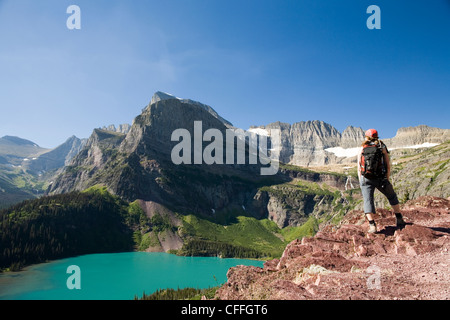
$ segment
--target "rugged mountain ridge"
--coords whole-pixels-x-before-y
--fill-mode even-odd
[[[47,182],[52,180],[54,176],[58,174],[58,169],[67,165],[74,156],[81,148],[85,141],[74,136],[70,137],[64,143],[53,149],[48,149],[40,147],[35,143],[31,141],[16,137],[6,136],[0,139],[0,208],[4,208],[10,205],[27,199],[31,199],[42,195],[47,187]]]
[[[446,141],[450,140],[450,129],[443,129],[431,127],[424,125],[420,125],[415,127],[407,127],[399,129],[394,137],[389,139],[383,139],[390,148],[400,148],[410,146],[417,146],[425,143],[434,144],[440,144]]]
[[[189,135],[188,140],[193,148],[183,151],[189,153],[193,160],[195,152],[196,121],[201,121],[202,136],[208,129],[218,130],[225,137],[228,126],[219,118],[199,104],[174,98],[160,99],[155,98],[135,119],[127,134],[107,130],[95,129],[82,150],[64,170],[49,188],[48,194],[56,194],[83,190],[93,187],[103,186],[111,193],[129,202],[137,202],[147,218],[161,226],[144,230],[138,235],[144,239],[139,250],[154,251],[180,250],[183,244],[188,244],[193,240],[198,241],[197,231],[187,231],[181,226],[192,225],[187,222],[181,223],[179,214],[186,216],[192,215],[203,219],[228,223],[240,215],[263,218],[264,210],[253,210],[254,204],[253,197],[258,191],[258,187],[270,179],[276,183],[284,181],[284,177],[266,178],[260,175],[260,164],[250,165],[238,165],[174,164],[172,160],[172,150],[180,141],[172,141],[172,133],[179,129],[185,130],[184,133]],[[201,237],[202,244],[217,246],[217,242]],[[202,142],[201,150],[210,143]],[[196,224],[188,230],[195,230]]]
[[[6,164],[17,165],[15,166],[21,165],[24,160],[32,157],[36,157],[39,155],[49,151],[49,149],[43,148],[39,146],[35,143],[29,140],[28,140],[13,136],[5,136],[0,139],[0,163]]]
[[[194,105],[198,106],[203,109],[209,113],[224,124],[225,126],[230,128],[233,127],[232,123],[223,118],[210,106],[194,100],[188,99],[183,99],[179,98],[167,93],[159,91],[157,91],[152,97],[151,102],[150,100],[150,105],[163,100],[171,100],[176,99],[183,103]]]
[[[266,131],[268,136],[272,135],[271,130],[281,130],[281,140],[280,161],[284,163],[306,166],[326,165],[330,162],[334,155],[326,153],[325,149],[339,145],[341,141],[342,137],[341,133],[331,125],[321,121],[316,120],[312,121],[303,121],[292,124],[278,122],[272,123],[266,126],[252,127],[248,131],[261,132]],[[345,134],[345,143],[350,145],[349,139],[354,135],[358,136],[359,134],[357,129],[349,127]]]
[[[395,219],[390,211],[379,209],[376,218],[379,230],[378,234],[366,234],[368,226],[361,212],[355,211],[348,214],[337,229],[330,226],[320,231],[314,236],[292,241],[286,248],[281,258],[267,261],[263,268],[243,266],[231,268],[227,273],[228,282],[217,290],[215,298],[224,300],[285,299],[305,300],[364,299],[443,299],[450,299],[450,277],[448,273],[448,267],[450,243],[450,200],[427,196],[406,203],[402,208],[407,225],[403,229],[395,230]]]
[[[116,127],[114,124],[110,124],[112,125],[104,126],[102,128],[98,128],[104,130],[109,131],[126,134],[128,133],[131,127],[131,125],[129,124],[121,124]]]
[[[262,134],[271,135],[271,130],[276,129],[281,130],[281,144],[280,161],[284,163],[309,167],[316,167],[339,164],[355,164],[357,152],[364,138],[364,130],[359,127],[349,126],[341,133],[331,125],[321,121],[316,120],[314,121],[304,121],[292,124],[277,122],[264,126],[252,127],[248,130]],[[392,138],[382,139],[391,150],[409,148],[424,148],[436,145],[444,142],[450,140],[450,129],[445,129],[435,128],[424,125],[414,127],[400,128],[397,132],[396,136]]]
[[[259,171],[260,165],[187,165],[175,165],[171,158],[171,151],[180,141],[172,141],[172,133],[177,129],[186,129],[191,138],[191,146],[194,146],[194,122],[200,120],[203,132],[211,128],[219,130],[225,138],[226,123],[199,104],[174,98],[161,99],[157,93],[153,100],[134,121],[128,133],[126,134],[98,129],[94,130],[86,145],[49,189],[49,193],[62,193],[74,190],[83,190],[89,187],[100,184],[106,185],[109,191],[130,201],[138,199],[145,201],[152,201],[189,212],[208,213],[221,210],[233,205],[240,207],[246,204],[245,199],[260,178]],[[188,180],[190,188],[184,187]],[[191,148],[191,159],[195,148]],[[204,141],[203,146],[208,145]]]
[[[30,159],[23,164],[24,168],[33,172],[37,174],[46,172],[51,170],[58,169],[65,166],[69,164],[72,159],[82,148],[86,142],[86,139],[80,139],[75,136],[72,136],[63,143],[57,147],[34,158]]]

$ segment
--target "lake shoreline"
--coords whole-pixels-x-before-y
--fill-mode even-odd
[[[232,258],[206,257],[192,257],[180,256],[168,253],[153,253],[132,251],[130,252],[89,254],[46,262],[29,266],[20,271],[11,271],[0,274],[0,299],[5,300],[75,300],[79,299],[88,300],[106,299],[111,300],[121,299],[129,300],[141,296],[143,292],[152,293],[158,290],[184,288],[192,288],[205,289],[218,286],[226,282],[226,274],[229,268],[242,264],[262,267],[264,262],[256,260]],[[67,268],[72,265],[80,266],[81,274],[81,290],[70,290],[66,287],[66,283],[71,274],[67,273]]]

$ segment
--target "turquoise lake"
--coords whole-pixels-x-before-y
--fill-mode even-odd
[[[183,288],[187,287],[204,288],[216,286],[227,282],[226,274],[229,268],[238,265],[250,265],[262,267],[263,261],[240,259],[223,259],[215,257],[185,257],[164,253],[126,252],[127,253],[97,254],[79,256],[31,266],[20,272],[12,272],[0,274],[0,299],[29,300],[127,300],[132,299],[136,296],[141,297],[144,292],[148,294],[163,288]],[[67,280],[72,274],[67,272],[67,268],[73,264],[80,268],[80,289],[67,289]]]

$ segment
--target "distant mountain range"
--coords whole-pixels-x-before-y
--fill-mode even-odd
[[[341,133],[331,125],[324,122],[315,120],[317,121],[304,121],[292,124],[277,122],[265,126],[253,127],[249,130],[261,134],[265,134],[270,136],[273,129],[281,129],[282,141],[280,156],[280,162],[296,165],[309,167],[330,165],[335,164],[355,164],[358,151],[364,139],[364,130],[359,127],[349,126]],[[425,125],[421,125],[416,127],[400,128],[395,137],[383,139],[389,150],[404,149],[420,149],[435,146],[450,139],[450,129],[431,128]]]
[[[35,157],[50,150],[42,148],[33,142],[28,140],[13,136],[5,136],[0,139],[0,164],[5,164],[20,165],[23,161],[29,157]]]
[[[358,150],[364,138],[364,130],[359,127],[348,126],[342,133],[331,125],[319,120],[303,121],[292,124],[276,122],[267,125],[250,127],[248,131],[264,135],[270,136],[272,130],[277,129],[281,131],[281,141],[280,162],[288,164],[309,167],[313,167],[334,164],[344,164],[355,163]],[[435,146],[450,139],[450,129],[435,128],[424,125],[413,127],[399,128],[395,137],[382,137],[383,141],[388,145],[390,150],[407,149],[421,149]],[[231,122],[224,119],[211,107],[202,103],[188,99],[181,99],[167,93],[157,91],[151,99],[150,105],[163,100],[177,100],[184,103],[199,106],[219,120],[228,128],[234,128]],[[113,125],[101,128],[105,130],[126,133],[131,129],[130,125],[124,124],[117,128]]]
[[[36,143],[17,137],[5,136],[0,139],[0,209],[9,205],[25,199],[33,198],[43,194],[53,176],[57,174],[57,170],[65,166],[81,149],[85,145],[85,140],[72,136],[59,146],[53,149],[47,149],[39,147]]]

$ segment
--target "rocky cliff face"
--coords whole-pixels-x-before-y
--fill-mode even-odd
[[[339,144],[340,147],[345,148],[352,148],[359,147],[359,146],[364,139],[365,134],[361,127],[357,127],[349,126],[342,132],[341,137]]]
[[[201,108],[209,113],[214,117],[224,124],[226,126],[231,128],[232,124],[228,121],[221,117],[211,106],[204,104],[200,102],[189,99],[184,99],[178,98],[170,94],[159,91],[153,95],[153,96],[151,100],[150,105],[165,100],[173,100],[175,99],[181,102],[186,104],[195,105]]]
[[[410,146],[418,146],[425,143],[434,144],[439,144],[444,142],[450,140],[450,129],[445,129],[435,128],[424,125],[420,125],[416,127],[412,127],[400,128],[397,132],[396,136],[392,138],[384,140],[386,144],[392,148],[400,148]]]
[[[253,127],[249,130],[256,132],[266,132],[270,137],[272,129],[277,129],[281,130],[281,144],[280,161],[284,163],[292,164],[300,166],[313,167],[340,164],[356,164],[356,156],[362,141],[364,140],[364,130],[358,127],[349,126],[341,133],[332,126],[322,121],[307,121],[292,124],[278,122],[270,124],[266,126]],[[450,140],[450,130],[429,127],[424,125],[414,127],[400,128],[394,138],[382,139],[391,150],[409,148],[429,147]]]
[[[309,218],[313,217],[317,219],[324,220],[334,215],[344,214],[353,204],[353,197],[348,194],[344,194],[344,190],[350,189],[349,182],[357,184],[354,177],[342,175],[316,172],[292,166],[282,166],[280,170],[280,174],[286,177],[288,182],[281,184],[267,186],[260,188],[254,198],[252,209],[261,212],[261,216],[266,217],[275,222],[281,228],[289,226],[299,226],[305,223]],[[346,198],[349,197],[351,201]]]
[[[152,101],[134,121],[127,134],[107,130],[95,129],[85,146],[49,189],[49,193],[61,193],[73,190],[82,190],[98,184],[107,186],[109,191],[130,201],[137,199],[159,203],[183,212],[210,215],[214,212],[245,206],[256,192],[258,182],[261,178],[259,171],[260,165],[239,165],[173,164],[171,157],[171,151],[180,141],[172,141],[172,133],[178,129],[186,130],[190,136],[191,151],[187,151],[194,161],[195,144],[194,139],[196,135],[194,121],[201,121],[201,136],[207,129],[217,129],[225,137],[228,126],[209,109],[198,103],[166,96],[162,98],[157,93]],[[203,141],[202,150],[210,143]]]
[[[231,268],[227,273],[228,281],[216,293],[216,299],[312,299],[316,300],[331,299],[450,299],[450,276],[448,272],[450,253],[450,200],[427,196],[407,203],[402,207],[407,226],[400,230],[396,230],[393,214],[386,210],[380,210],[376,218],[379,232],[375,234],[367,234],[368,225],[361,212],[353,212],[347,215],[338,228],[327,227],[319,232],[314,237],[295,240],[287,246],[281,258],[267,261],[262,268],[243,266]]]
[[[271,136],[271,131],[276,129],[281,131],[281,141],[280,162],[304,166],[314,166],[325,165],[333,161],[333,154],[329,154],[324,150],[341,144],[342,137],[341,133],[332,126],[322,121],[302,121],[291,125],[286,123],[277,122],[264,126],[250,128],[250,131],[258,132],[257,129],[261,129],[267,131],[268,135]],[[343,140],[345,145],[352,145],[352,139],[356,139],[358,132],[355,128],[349,127],[345,132]]]
[[[101,129],[103,130],[115,132],[120,133],[127,134],[131,128],[131,125],[129,124],[120,124],[117,128],[114,124],[110,124],[112,125],[102,127]]]
[[[450,194],[450,140],[431,148],[419,149],[423,152],[408,154],[398,154],[393,160],[392,178],[391,179],[395,187],[399,197],[403,201],[414,199],[426,195],[432,195],[440,197],[448,197]]]
[[[69,165],[64,168],[62,172],[49,187],[49,191],[53,193],[64,193],[72,191],[80,191],[96,184],[96,183],[91,184],[88,182],[92,180],[96,181],[97,177],[105,167],[106,163],[111,161],[115,154],[112,150],[119,145],[122,140],[124,139],[125,135],[115,132],[99,129],[95,129],[81,150],[72,160]],[[118,182],[115,178],[109,182],[114,185]]]
[[[74,136],[70,137],[64,143],[53,149],[45,149],[30,141],[16,137],[6,136],[0,139],[0,208],[3,208],[26,199],[31,199],[43,195],[45,191],[47,182],[53,180],[59,169],[67,165],[70,161],[81,148],[85,141]]]
[[[42,172],[41,173],[56,169],[69,165],[71,161],[78,153],[82,148],[86,142],[86,139],[80,139],[75,136],[71,136],[73,137],[68,138],[64,143],[53,149],[36,157],[31,159],[28,161],[23,163],[24,167],[36,173]]]

